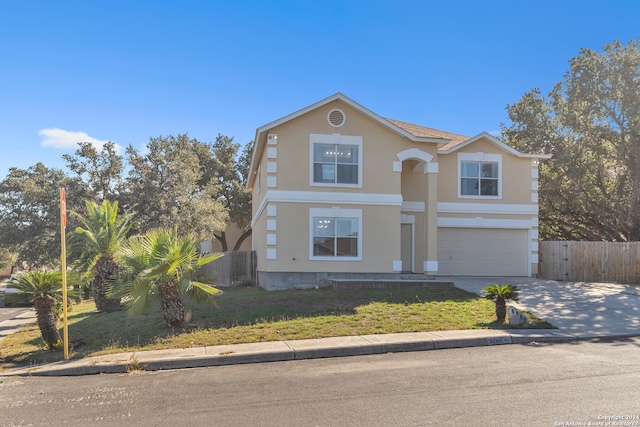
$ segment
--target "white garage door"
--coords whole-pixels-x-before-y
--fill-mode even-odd
[[[481,229],[459,228],[438,228],[438,275],[480,276],[529,276],[529,257],[528,230],[510,229]]]

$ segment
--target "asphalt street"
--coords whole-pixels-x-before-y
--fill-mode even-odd
[[[608,425],[639,425],[640,338],[621,338],[555,343],[537,343],[363,356],[149,372],[136,371],[124,374],[48,378],[44,377],[0,377],[0,425],[5,426],[243,426],[486,426],[501,425],[524,426],[603,425],[614,420],[628,423]]]

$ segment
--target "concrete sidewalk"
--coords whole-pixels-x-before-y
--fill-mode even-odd
[[[63,361],[39,366],[9,370],[0,375],[68,376],[107,373],[122,373],[138,370],[160,370],[296,360],[348,356],[366,355],[396,352],[418,351],[534,342],[563,341],[575,340],[575,337],[559,330],[465,330],[459,331],[425,332],[377,335],[355,336],[243,344],[123,353],[73,360]]]
[[[7,320],[0,322],[0,339],[17,331],[24,326],[31,324],[36,322],[36,315],[34,309],[30,308],[31,309],[13,310],[18,314],[14,316]]]
[[[521,290],[521,302],[514,305],[552,323],[559,329],[533,330],[522,329],[500,330],[473,330],[426,332],[342,337],[215,346],[115,354],[49,364],[5,371],[1,375],[81,375],[105,373],[121,373],[139,369],[156,370],[227,365],[232,364],[268,362],[413,351],[523,343],[565,341],[602,337],[616,337],[640,335],[640,293],[637,287],[611,284],[554,282],[532,278],[446,278],[454,281],[457,287],[477,294],[489,283],[507,283],[519,286]]]
[[[4,297],[6,290],[6,282],[1,280],[0,285],[0,339],[15,332],[24,326],[36,322],[35,310],[31,307],[5,307],[4,302]]]

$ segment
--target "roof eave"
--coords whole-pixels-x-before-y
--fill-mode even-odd
[[[253,190],[253,187],[257,173],[257,170],[254,170],[255,161],[257,150],[258,152],[260,134],[257,129],[254,141],[254,148],[252,152],[249,173],[248,171],[249,176],[247,177],[247,181],[245,186],[245,190],[249,192]]]
[[[436,138],[418,137],[414,136],[412,140],[413,141],[417,142],[434,143],[442,145],[445,145],[452,141],[450,139],[440,138]]]
[[[443,145],[449,143],[450,139],[440,138],[434,138],[418,137],[406,131],[339,92],[335,94],[306,107],[288,115],[257,128],[254,146],[249,173],[250,175],[245,188],[248,192],[252,190],[256,172],[256,155],[262,153],[267,138],[262,136],[273,128],[296,118],[336,100],[340,101],[359,111],[394,132],[412,141],[428,143],[434,143]]]
[[[495,145],[507,152],[518,157],[525,158],[544,159],[548,159],[553,156],[549,154],[537,153],[526,153],[519,151],[512,147],[504,143],[492,135],[486,132],[482,132],[482,133],[471,138],[447,150],[439,151],[439,154],[449,154],[458,150],[482,138],[485,138]]]

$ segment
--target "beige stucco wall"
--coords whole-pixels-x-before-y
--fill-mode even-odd
[[[423,261],[437,261],[437,218],[485,218],[511,220],[532,220],[535,214],[516,214],[437,213],[437,202],[488,204],[500,204],[523,205],[535,205],[532,196],[532,160],[512,155],[486,139],[481,139],[449,154],[437,154],[437,144],[414,142],[390,130],[370,117],[340,101],[334,101],[268,130],[264,134],[278,135],[276,144],[266,144],[257,159],[260,166],[260,192],[256,180],[253,186],[254,232],[254,247],[258,254],[258,270],[268,272],[393,272],[393,261],[400,260],[400,206],[342,204],[338,203],[288,202],[272,199],[267,205],[261,202],[269,191],[289,191],[288,195],[303,194],[307,197],[314,192],[343,195],[347,193],[364,194],[401,195],[404,202],[425,202],[426,212],[401,211],[414,218],[414,271],[423,272]],[[309,259],[309,208],[329,208],[339,206],[345,209],[362,209],[363,245],[363,261],[318,261]],[[362,137],[362,188],[354,188],[310,185],[311,149],[310,134],[335,134]],[[502,155],[502,199],[478,198],[458,198],[458,156],[459,152],[498,154]],[[403,161],[402,172],[393,172],[393,163],[398,160],[397,154],[409,148],[417,148],[433,156],[432,163],[438,163],[438,173],[424,173],[423,165],[414,160]],[[327,115],[335,107],[345,112],[346,123],[337,129],[328,123]],[[267,220],[276,220],[278,230],[266,232]],[[275,235],[277,243],[266,244],[266,234]],[[275,206],[278,214],[267,215],[268,206]],[[276,152],[274,158],[266,158],[269,147]],[[277,171],[268,172],[268,162],[276,165]],[[277,255],[275,260],[266,258],[269,250]],[[537,272],[537,265],[532,265],[532,273]]]
[[[427,183],[425,174],[420,170],[421,168],[416,160],[408,160],[404,162],[401,176],[401,184],[403,199],[405,201],[425,201],[425,197],[427,189]],[[415,171],[416,166],[419,170]]]
[[[436,223],[437,213],[435,212],[428,213],[430,196],[429,193],[429,181],[437,179],[437,174],[425,174],[423,168],[424,164],[414,160],[403,161],[401,179],[402,194],[404,202],[424,202],[425,212],[418,212],[409,210],[403,212],[406,216],[413,217],[414,230],[414,272],[419,273],[424,273],[423,262],[427,260],[437,261],[437,227]],[[434,210],[435,208],[432,203],[431,209]]]
[[[400,173],[393,173],[393,161],[397,160],[396,154],[408,148],[414,148],[416,144],[378,124],[370,118],[342,103],[336,101],[270,130],[269,133],[278,135],[277,144],[278,182],[277,189],[282,190],[349,192],[400,194]],[[358,189],[324,186],[310,186],[310,134],[332,134],[334,133],[350,136],[361,136],[363,140],[363,187]],[[333,108],[339,108],[345,113],[346,123],[339,128],[332,127],[327,120],[327,115]],[[436,144],[424,143],[417,146],[432,155],[436,155]]]
[[[531,274],[537,274],[538,268],[537,256],[539,252],[534,248],[537,241],[536,235],[538,227],[532,221],[538,217],[535,207],[533,213],[513,214],[500,214],[500,205],[526,205],[537,206],[533,195],[539,191],[532,186],[532,181],[538,181],[532,177],[532,171],[535,167],[532,163],[532,159],[527,157],[519,157],[511,154],[485,139],[481,139],[449,154],[439,155],[438,202],[461,203],[470,203],[488,205],[496,205],[494,212],[472,213],[459,213],[444,212],[438,213],[438,218],[448,218],[494,220],[508,222],[512,220],[531,223],[532,237],[529,243],[531,248]],[[502,158],[502,186],[500,199],[484,198],[458,198],[458,153],[476,153],[480,152],[490,154],[500,154]]]
[[[438,155],[439,171],[439,179],[438,194],[439,202],[483,203],[496,204],[531,204],[532,159],[528,158],[521,158],[506,152],[487,140],[479,140],[471,144],[449,154],[442,154]],[[458,153],[477,153],[479,152],[490,154],[500,154],[502,158],[502,199],[483,198],[458,198]]]
[[[257,210],[265,196],[267,188],[267,169],[266,162],[267,150],[264,150],[258,158],[258,167],[256,171],[255,170],[257,176],[254,182],[254,185],[252,191],[252,217],[256,215]]]
[[[269,190],[278,190],[307,192],[402,195],[405,200],[425,200],[425,175],[421,172],[412,172],[408,182],[401,184],[403,173],[393,172],[393,162],[398,160],[396,155],[406,149],[417,147],[435,157],[437,153],[437,145],[433,143],[415,143],[389,130],[369,117],[341,102],[336,101],[268,130],[268,134],[277,135],[277,144],[266,144],[259,158],[260,170],[260,192],[256,180],[253,187],[253,200],[254,218],[261,214],[254,227],[254,248],[258,253],[258,271],[393,272],[393,260],[400,260],[400,206],[358,205],[334,203],[324,204],[270,202],[262,206],[263,199]],[[309,209],[313,207],[363,208],[363,261],[309,261]],[[362,137],[362,188],[352,188],[310,185],[311,144],[310,134],[335,134]],[[416,270],[421,272],[424,253],[425,225],[424,214],[419,214],[416,230]],[[342,109],[346,117],[346,123],[337,129],[327,122],[327,114],[334,108]],[[277,206],[277,218],[278,229],[275,233],[266,231],[267,205]],[[265,245],[266,233],[276,234],[277,245]],[[277,260],[268,260],[266,254],[267,249],[276,249]],[[268,162],[276,162],[278,173],[267,173]],[[278,157],[268,159],[268,147],[276,148]],[[268,176],[275,177],[277,186],[273,187],[268,186]],[[412,167],[417,162],[407,161]]]
[[[433,230],[429,230],[426,214],[422,212],[408,212],[404,214],[413,217],[414,221],[413,223],[414,253],[414,272],[419,273],[423,273],[423,261],[427,259],[427,249],[428,235],[436,232]]]
[[[233,250],[236,243],[242,232],[233,222],[228,223],[225,231],[228,248],[229,251]],[[222,252],[222,245],[217,239],[213,239],[202,242],[201,249],[206,252]],[[248,251],[252,250],[251,235],[244,240],[239,249],[241,251]]]
[[[252,237],[252,247],[256,252],[258,270],[262,270],[264,265],[266,267],[266,252],[267,246],[266,237],[266,224],[267,216],[265,210],[262,215],[259,216],[257,220],[254,224],[252,230],[253,230]]]
[[[256,249],[258,253],[258,267],[259,271],[314,272],[375,272],[388,273],[393,272],[392,260],[400,260],[400,208],[391,206],[344,206],[345,209],[362,209],[362,260],[310,260],[310,208],[332,208],[331,204],[275,203],[277,215],[267,218],[276,220],[277,230],[268,232],[276,235],[276,245],[267,245],[264,239],[256,239]],[[260,235],[262,227],[266,227],[267,209],[256,225],[256,236]],[[267,248],[275,249],[277,258],[271,261],[266,258]]]

